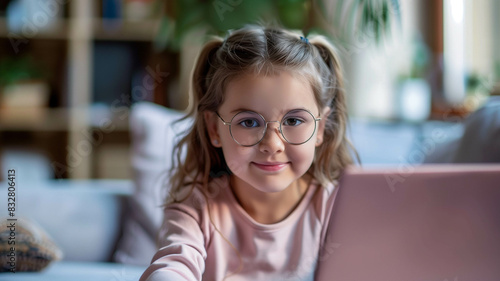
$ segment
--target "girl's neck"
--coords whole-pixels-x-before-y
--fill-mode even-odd
[[[231,188],[237,200],[242,207],[256,222],[264,224],[271,224],[279,222],[283,220],[297,207],[307,190],[310,184],[311,176],[307,174],[290,184],[287,188],[280,192],[268,193],[260,191],[233,176],[232,175],[230,180]]]

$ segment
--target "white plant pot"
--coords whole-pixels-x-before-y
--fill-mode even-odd
[[[423,79],[409,79],[404,81],[399,85],[397,106],[398,110],[397,110],[399,118],[406,121],[415,122],[420,122],[425,121],[429,117],[431,109],[431,92],[429,84]]]

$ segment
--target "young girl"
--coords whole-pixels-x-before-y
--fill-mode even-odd
[[[344,167],[352,162],[350,146],[346,138],[346,106],[339,60],[332,47],[323,36],[315,36],[307,39],[289,31],[255,26],[247,26],[229,34],[226,39],[217,38],[205,44],[199,56],[191,78],[194,104],[189,115],[194,117],[194,126],[176,147],[176,160],[178,164],[172,177],[173,184],[169,200],[164,210],[165,219],[159,235],[160,248],[140,280],[313,280],[318,253],[322,247],[328,219],[336,191],[336,180]]]

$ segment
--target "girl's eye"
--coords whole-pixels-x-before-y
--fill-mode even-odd
[[[290,118],[285,119],[283,123],[286,126],[297,126],[303,123],[304,121],[301,119],[292,117],[288,117]]]
[[[251,128],[258,127],[259,125],[259,123],[254,119],[245,119],[241,121],[238,124],[246,128]]]

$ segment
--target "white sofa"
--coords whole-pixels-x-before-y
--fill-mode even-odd
[[[134,105],[131,111],[130,120],[132,139],[132,165],[134,169],[133,180],[128,181],[114,180],[54,180],[43,182],[23,182],[22,177],[18,179],[18,210],[16,214],[36,221],[52,238],[61,249],[64,255],[63,260],[52,263],[44,271],[35,273],[15,273],[15,279],[8,273],[0,273],[0,280],[47,280],[53,281],[64,280],[137,280],[149,263],[156,249],[155,234],[161,223],[161,207],[168,185],[168,179],[165,172],[171,165],[170,160],[171,150],[177,133],[190,126],[190,121],[186,120],[172,127],[172,121],[180,117],[181,113],[151,103],[143,102]],[[363,165],[416,165],[422,161],[421,154],[432,153],[422,147],[423,142],[434,142],[435,148],[461,136],[462,128],[458,125],[442,122],[429,122],[422,124],[352,120],[351,129],[351,138],[358,149]],[[6,200],[0,200],[0,216],[5,217]],[[0,186],[2,194],[6,192],[6,183],[2,182]],[[438,138],[433,137],[438,132],[445,132]]]

